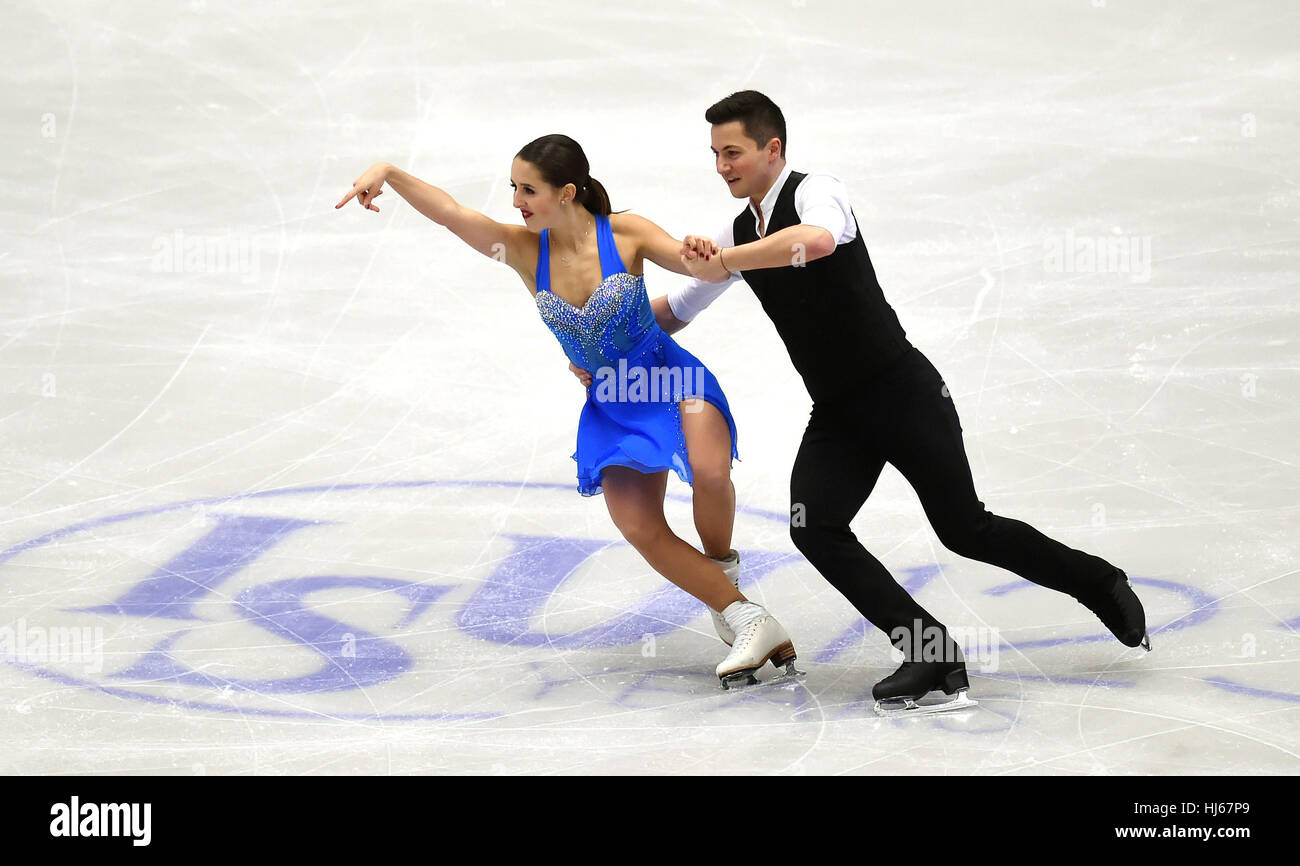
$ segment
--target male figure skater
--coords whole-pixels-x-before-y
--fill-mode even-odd
[[[872,687],[879,712],[937,711],[967,702],[968,680],[961,652],[942,624],[912,598],[858,541],[848,526],[872,490],[886,461],[896,467],[913,487],[942,544],[958,554],[1007,569],[1039,585],[1067,593],[1093,611],[1124,645],[1150,649],[1143,608],[1123,571],[1098,557],[1067,547],[1022,522],[990,513],[977,497],[953,401],[937,370],[911,343],[882,293],[842,182],[830,175],[793,173],[786,161],[786,126],[781,110],[762,93],[742,90],[707,109],[716,168],[734,197],[748,199],[748,206],[712,240],[688,235],[681,254],[696,279],[652,303],[660,324],[669,334],[681,329],[738,278],[750,285],[779,333],[814,403],[791,476],[791,538],[811,564],[905,655],[901,668]],[[915,702],[934,689],[956,698],[926,707]]]

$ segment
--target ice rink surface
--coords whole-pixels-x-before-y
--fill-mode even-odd
[[[805,2],[602,4],[571,2],[3,4],[9,59],[0,72],[0,166],[7,194],[0,259],[0,773],[280,773],[1293,774],[1300,771],[1298,368],[1297,9],[1290,4],[1087,0],[925,4]],[[583,394],[520,280],[386,192],[376,213],[332,207],[370,163],[389,160],[499,220],[519,223],[507,181],[512,154],[533,137],[560,131],[579,139],[614,201],[676,234],[714,232],[741,209],[714,172],[704,108],[745,87],[766,91],[786,112],[791,166],[842,177],[887,297],[955,395],[978,490],[988,507],[1125,567],[1146,604],[1155,652],[1125,650],[1076,602],[942,548],[907,483],[888,466],[853,530],[952,629],[966,629],[987,652],[970,666],[977,710],[958,716],[883,721],[871,714],[870,685],[895,667],[888,644],[796,552],[788,537],[788,475],[811,403],[749,288],[737,284],[678,337],[719,376],[739,424],[737,547],[745,557],[744,589],[788,626],[808,675],[800,685],[723,693],[711,671],[723,652],[702,607],[653,573],[620,538],[601,500],[576,494],[571,456]],[[694,544],[687,485],[670,478],[670,521]],[[650,267],[652,297],[683,279]]]

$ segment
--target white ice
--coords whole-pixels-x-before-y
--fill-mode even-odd
[[[1298,241],[1296,9],[1289,4],[1085,0],[926,4],[828,2],[594,4],[582,2],[87,4],[8,2],[1,87],[0,448],[0,771],[8,773],[367,773],[1292,774],[1300,771],[1297,553]],[[979,710],[959,716],[883,721],[871,714],[869,686],[894,667],[887,644],[795,551],[787,533],[788,474],[811,404],[774,331],[748,288],[738,284],[679,336],[721,379],[739,425],[737,548],[771,569],[749,587],[791,630],[808,674],[803,686],[727,694],[711,674],[722,650],[703,609],[680,629],[636,620],[619,646],[599,636],[649,599],[679,610],[682,600],[620,541],[602,500],[576,494],[571,456],[582,392],[520,280],[386,192],[376,213],[332,207],[370,163],[389,160],[501,221],[517,222],[507,181],[511,157],[528,139],[560,130],[580,140],[613,200],[675,233],[713,232],[740,209],[714,172],[704,108],[739,88],[760,88],[785,109],[791,165],[843,178],[888,299],[954,393],[978,490],[988,507],[1125,567],[1146,603],[1156,651],[1146,656],[1099,636],[1102,626],[1075,602],[943,549],[904,479],[889,467],[852,528],[901,581],[931,575],[917,597],[950,626],[998,638],[997,664],[970,668]],[[381,637],[410,661],[407,671],[350,687],[287,694],[282,685],[322,669],[322,657],[249,615],[246,601],[328,575],[347,578],[302,599],[307,612]],[[275,518],[304,521],[196,601],[188,619],[86,612],[126,593],[216,528]],[[530,550],[579,550],[574,572],[540,598],[481,604],[492,577],[527,579]],[[192,678],[168,682],[137,667],[161,641]],[[672,525],[695,543],[685,484],[669,480]],[[74,659],[35,644],[73,627],[93,638]],[[1129,258],[1086,260],[1099,239]],[[650,268],[652,296],[682,278]],[[207,687],[202,674],[266,687]]]

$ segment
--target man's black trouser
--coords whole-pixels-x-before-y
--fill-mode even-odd
[[[892,637],[900,627],[908,639],[893,643],[908,656],[916,621],[925,629],[943,628],[859,542],[848,526],[871,492],[886,462],[896,467],[913,487],[941,543],[957,554],[1006,569],[1037,584],[1078,597],[1107,586],[1115,568],[1101,558],[1065,546],[1024,523],[989,513],[976,494],[956,409],[938,372],[920,351],[912,348],[882,374],[836,400],[822,400],[815,404],[793,468],[791,480],[791,537],[802,554],[866,619]]]

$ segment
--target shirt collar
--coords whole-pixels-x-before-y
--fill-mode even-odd
[[[761,202],[762,225],[763,231],[760,236],[765,236],[766,230],[770,223],[776,200],[788,179],[792,169],[791,165],[787,161],[786,165],[772,186],[765,195]],[[751,200],[748,207],[755,218],[756,233],[758,232],[759,222],[759,212],[755,210]]]

